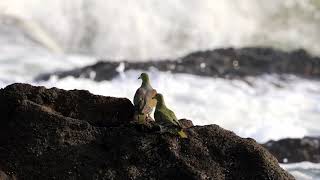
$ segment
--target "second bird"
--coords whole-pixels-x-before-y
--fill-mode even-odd
[[[161,131],[164,131],[172,133],[172,134],[176,134],[183,138],[187,138],[187,136],[185,132],[183,131],[182,127],[173,111],[170,110],[165,104],[162,94],[159,93],[153,98],[157,100],[156,108],[154,114],[155,121],[160,125],[161,129]]]

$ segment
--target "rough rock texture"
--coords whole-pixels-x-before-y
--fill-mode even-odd
[[[294,179],[292,176],[279,167],[277,160],[266,150],[252,139],[244,139],[239,137],[232,132],[223,129],[216,125],[189,127],[186,131],[189,135],[189,139],[181,139],[170,134],[161,134],[156,130],[144,128],[131,122],[133,110],[132,104],[128,99],[97,96],[93,95],[86,91],[66,91],[54,88],[50,89],[23,84],[14,84],[0,90],[0,168],[3,172],[3,176],[9,175],[18,179],[241,179],[246,180],[255,179]],[[190,121],[182,120],[183,125],[191,126]]]
[[[193,53],[182,58],[175,60],[151,61],[142,63],[136,62],[122,62],[123,70],[147,70],[152,67],[153,67],[161,71],[169,71],[175,73],[185,73],[203,76],[233,78],[248,76],[254,76],[267,73],[286,74],[293,74],[304,77],[311,78],[320,78],[320,58],[312,57],[303,50],[299,50],[291,52],[285,52],[268,48],[248,48],[236,49],[230,48],[228,49],[220,49]],[[48,80],[53,75],[62,78],[69,76],[90,78],[96,80],[96,81],[109,80],[119,75],[120,62],[105,62],[101,61],[94,65],[68,71],[45,74],[43,74],[36,78],[38,80]]]
[[[182,126],[182,128],[189,128],[194,126],[192,121],[190,120],[184,119],[180,119],[179,121]]]
[[[266,148],[277,158],[279,162],[286,163],[292,163],[296,162],[309,161],[317,163],[320,163],[320,137],[305,137],[301,139],[297,138],[292,138],[282,139],[278,141],[270,141],[262,145]]]

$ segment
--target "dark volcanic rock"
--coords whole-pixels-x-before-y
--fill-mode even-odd
[[[270,141],[264,144],[263,146],[269,150],[278,160],[279,162],[286,163],[292,163],[306,161],[310,161],[316,163],[320,163],[320,137],[305,137],[301,139],[297,138],[292,138],[282,139],[278,141]]]
[[[202,126],[194,126],[185,130],[189,134],[189,139],[182,139],[169,134],[161,134],[157,131],[147,130],[131,122],[133,107],[129,100],[125,99],[91,95],[88,91],[66,91],[54,88],[50,89],[22,84],[14,84],[0,90],[0,168],[3,172],[3,176],[13,175],[20,179],[242,179],[246,180],[255,179],[295,179],[279,167],[277,160],[266,150],[252,139],[244,139],[237,136],[232,132],[223,129],[216,125]]]
[[[141,70],[145,71],[152,67],[153,67],[161,71],[169,71],[173,73],[185,73],[203,76],[231,78],[249,76],[255,76],[268,73],[285,74],[293,74],[304,77],[311,78],[320,78],[320,58],[312,57],[303,50],[299,50],[291,52],[285,52],[268,48],[250,48],[236,49],[230,48],[228,49],[220,49],[209,51],[199,52],[193,53],[177,60],[150,61],[142,63],[140,62],[98,62],[97,64],[69,71],[59,72],[47,74],[43,74],[36,78],[36,80],[48,80],[53,75],[62,78],[69,76],[91,78],[97,81],[109,80],[120,74],[117,69],[120,64],[124,65],[124,71],[131,70]]]
[[[189,128],[194,126],[192,121],[190,120],[184,119],[180,119],[179,121],[183,128]]]

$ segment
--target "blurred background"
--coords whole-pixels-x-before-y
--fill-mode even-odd
[[[260,143],[285,138],[301,138],[305,136],[320,137],[320,58],[320,9],[320,0],[271,0],[267,1],[251,0],[201,0],[173,0],[167,1],[145,0],[136,1],[126,0],[81,0],[73,1],[57,0],[53,1],[43,0],[1,0],[0,5],[0,89],[14,82],[20,82],[66,89],[86,89],[95,94],[132,98],[140,83],[137,78],[143,70],[149,73],[153,87],[163,94],[167,103],[176,113],[179,118],[193,119],[195,125],[217,124],[236,133],[242,137],[252,137]],[[320,179],[320,164],[304,162],[299,164],[283,165],[299,179]]]

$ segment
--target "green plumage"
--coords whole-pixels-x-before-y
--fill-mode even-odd
[[[163,107],[157,108],[156,109],[154,115],[155,120],[159,122],[161,124],[163,124],[167,126],[180,126],[179,122],[174,113],[174,112],[167,108],[162,106]]]
[[[155,121],[166,131],[179,135],[183,138],[186,138],[187,136],[183,131],[181,125],[178,120],[176,116],[173,111],[166,107],[162,94],[155,94],[157,95],[153,98],[157,99],[157,103],[156,108],[154,114]]]

